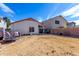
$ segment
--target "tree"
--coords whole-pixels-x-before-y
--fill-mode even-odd
[[[9,18],[7,17],[3,17],[3,19],[6,23],[6,29],[9,30],[10,28],[9,29],[10,23],[11,23]]]

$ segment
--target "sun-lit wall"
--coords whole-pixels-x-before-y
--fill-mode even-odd
[[[2,28],[6,28],[6,23],[1,17],[0,19],[0,27]]]

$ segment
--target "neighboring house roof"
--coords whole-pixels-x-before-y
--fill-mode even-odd
[[[46,27],[43,23],[39,22],[36,20],[32,18],[29,18],[21,20],[14,22],[10,23],[13,24],[25,21],[32,21],[36,22],[40,25]]]
[[[61,15],[55,17],[62,17],[64,21],[65,20],[67,24],[69,22]]]
[[[14,24],[20,22],[29,20],[30,21],[36,21],[32,18],[29,18],[25,19],[13,22],[10,24]]]
[[[77,24],[74,22],[70,22],[67,24]]]
[[[62,17],[68,24],[68,21],[61,15],[55,17]]]
[[[66,19],[61,15],[60,15],[53,17],[54,18],[50,18],[46,20],[45,21],[51,20],[52,19],[52,20],[56,18],[59,17],[61,17],[68,23]],[[43,22],[44,22],[44,21],[43,21]]]

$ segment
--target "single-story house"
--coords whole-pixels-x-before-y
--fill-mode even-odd
[[[35,34],[43,33],[44,31],[45,26],[41,23],[32,18],[28,18],[26,19],[21,20],[11,23],[11,27],[10,25],[11,29],[11,30],[20,32],[22,34],[20,35],[27,34],[32,34],[30,33]]]

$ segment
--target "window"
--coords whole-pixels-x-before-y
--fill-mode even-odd
[[[41,26],[37,26],[40,28],[38,29],[43,29],[43,27]]]
[[[29,32],[34,32],[34,27],[29,27]]]
[[[59,21],[57,20],[55,20],[55,24],[59,24]]]

